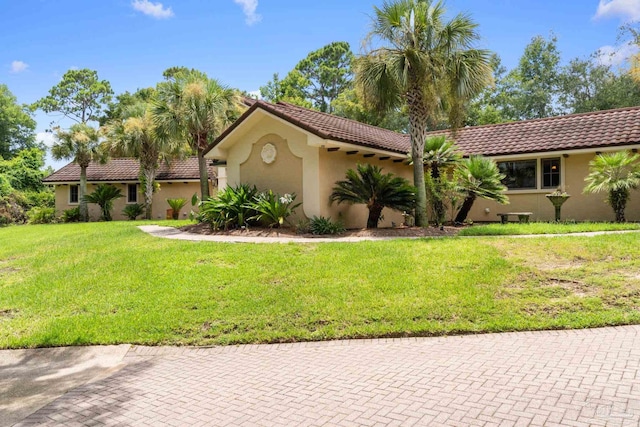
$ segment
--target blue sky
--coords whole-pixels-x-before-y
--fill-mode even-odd
[[[231,86],[253,92],[269,80],[274,72],[284,74],[309,52],[333,41],[349,41],[356,54],[368,29],[373,6],[382,4],[382,0],[325,0],[321,1],[265,0],[67,0],[0,0],[0,83],[6,83],[21,103],[30,103],[45,95],[65,71],[73,67],[96,69],[102,78],[110,81],[116,93],[154,85],[162,79],[162,71],[171,66],[185,66],[199,69]],[[509,69],[516,64],[526,44],[536,35],[548,35],[552,30],[558,38],[558,45],[565,61],[575,57],[585,57],[601,48],[616,46],[618,27],[624,22],[640,19],[640,0],[447,0],[446,5],[450,13],[467,12],[480,24],[481,46],[497,52]],[[41,113],[37,113],[38,132],[44,131],[52,119]]]

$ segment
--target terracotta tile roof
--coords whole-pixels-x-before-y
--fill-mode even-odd
[[[91,163],[87,169],[87,181],[92,182],[139,181],[139,164],[138,160],[130,158],[118,158],[109,160],[106,164]],[[199,180],[199,173],[197,157],[189,157],[182,160],[173,160],[169,166],[164,161],[160,164],[156,179],[161,181],[176,180]],[[67,182],[74,182],[79,181],[80,173],[80,167],[75,163],[69,163],[43,180],[44,183]],[[210,176],[213,176],[212,171],[210,167]]]
[[[489,156],[593,148],[630,145],[640,143],[640,106],[621,109],[609,110],[510,123],[463,128],[458,130],[455,138],[458,145],[465,154],[483,154]],[[255,101],[245,113],[213,143],[209,150],[219,143],[255,110],[260,108],[322,138],[400,153],[410,152],[410,143],[408,135],[393,132],[347,119],[284,103],[273,104],[262,101]],[[434,131],[430,135],[442,134],[442,131]]]
[[[459,129],[455,138],[457,145],[467,154],[482,154],[488,156],[582,149],[587,148],[599,148],[629,145],[640,143],[640,107],[627,108],[561,116],[503,124],[472,127]],[[442,134],[442,132],[432,132],[432,134]]]
[[[408,136],[391,131],[352,120],[282,102],[274,104],[263,101],[255,101],[247,111],[213,143],[207,152],[219,143],[252,113],[257,109],[260,108],[321,138],[333,140],[372,148],[381,149],[404,154],[410,150]]]

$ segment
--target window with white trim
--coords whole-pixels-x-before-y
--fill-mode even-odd
[[[77,185],[70,185],[69,188],[69,204],[78,204],[79,202],[79,186]]]
[[[132,204],[134,204],[138,202],[138,193],[137,184],[128,184],[127,187],[127,203]]]

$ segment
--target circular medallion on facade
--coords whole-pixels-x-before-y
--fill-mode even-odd
[[[273,144],[269,143],[268,143],[263,146],[261,153],[262,160],[267,164],[270,164],[274,162],[276,158],[277,152],[276,148]]]

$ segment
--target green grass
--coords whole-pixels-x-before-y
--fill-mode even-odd
[[[177,241],[152,237],[135,228],[140,222],[103,223],[8,227],[0,230],[0,348],[126,343],[191,345],[277,342],[362,337],[427,335],[563,328],[575,328],[640,323],[640,234],[544,239],[427,239],[352,243],[276,244],[235,244]]]
[[[476,225],[460,230],[459,236],[484,236],[507,235],[546,234],[562,234],[586,232],[609,231],[634,230],[640,230],[640,224],[636,223],[610,223],[596,222],[562,223],[534,222],[526,224],[515,223]]]

